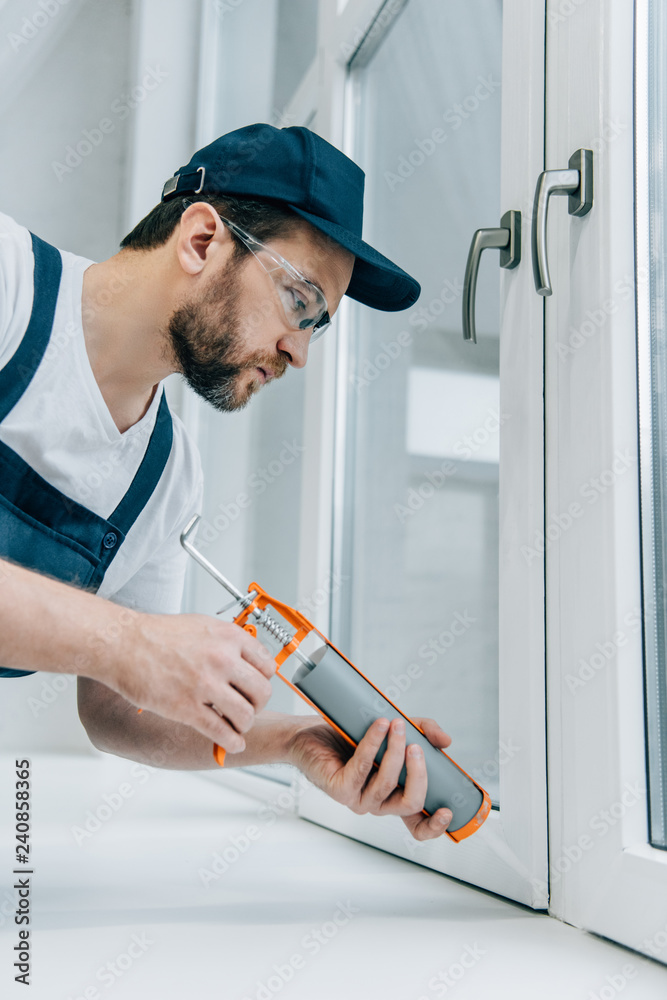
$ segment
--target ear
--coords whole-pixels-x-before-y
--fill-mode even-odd
[[[176,254],[181,267],[187,275],[198,276],[208,264],[219,258],[221,252],[227,255],[231,247],[232,237],[211,205],[204,202],[196,202],[188,206],[181,217],[176,235]]]

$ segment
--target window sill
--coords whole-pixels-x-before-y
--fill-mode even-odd
[[[432,1000],[459,986],[456,997],[561,1000],[565,997],[613,996],[622,989],[627,1000],[652,1000],[667,993],[667,969],[645,958],[559,922],[296,818],[276,798],[265,803],[192,774],[154,771],[113,757],[37,756],[33,758],[33,997],[84,996],[86,988],[104,989],[98,973],[128,949],[135,934],[151,942],[116,983],[117,1000],[157,994],[164,1000],[186,996],[267,999],[284,989],[290,1000],[381,997],[385,1000]],[[4,809],[0,825],[0,849],[7,888],[14,848],[9,811]],[[3,755],[0,770],[1,801],[11,802],[14,761]],[[2,893],[2,919],[8,928],[12,896],[8,889]]]

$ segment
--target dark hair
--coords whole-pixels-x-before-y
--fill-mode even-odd
[[[279,203],[263,199],[251,199],[209,194],[185,196],[188,202],[202,201],[212,205],[219,214],[228,218],[263,242],[273,237],[288,235],[298,223],[299,217],[287,207]],[[150,250],[166,243],[174,231],[185,207],[183,197],[176,197],[155,206],[120,243],[121,249]],[[243,257],[248,250],[240,240],[235,239],[234,257]]]

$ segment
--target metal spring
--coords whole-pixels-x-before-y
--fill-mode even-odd
[[[265,609],[261,611],[254,609],[253,613],[258,624],[262,626],[282,644],[282,646],[286,646],[292,641],[293,637],[277,622],[267,613]]]

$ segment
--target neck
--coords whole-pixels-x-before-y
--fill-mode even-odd
[[[117,427],[122,433],[142,418],[148,408],[160,381],[176,370],[165,340],[165,333],[173,299],[166,291],[170,288],[166,262],[159,249],[151,252],[122,251],[104,262],[91,265],[84,273],[82,299],[83,332],[90,364],[101,392]]]

